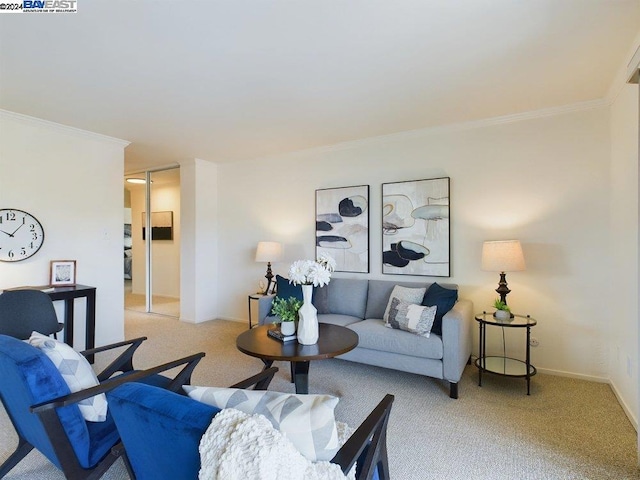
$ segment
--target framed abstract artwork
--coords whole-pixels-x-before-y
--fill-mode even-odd
[[[450,277],[450,177],[390,183],[382,184],[382,273],[446,277]]]
[[[336,259],[336,271],[346,272],[369,273],[369,185],[364,185],[357,186],[323,189],[316,190],[316,256],[323,252]]]
[[[173,240],[173,212],[170,211],[151,212],[151,222],[152,226],[151,233],[151,240]],[[142,212],[142,239],[146,240],[146,212]]]

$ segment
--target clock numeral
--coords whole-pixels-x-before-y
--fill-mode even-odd
[[[38,234],[36,232],[32,232],[32,240],[37,240],[38,238]]]
[[[13,258],[14,257],[14,253],[13,250],[9,250],[8,255],[9,258]]]
[[[9,221],[15,221],[16,217],[16,216],[15,212],[7,212],[6,215],[6,220]]]
[[[29,230],[32,232],[36,231],[35,230],[35,225],[33,224],[29,224]]]
[[[26,256],[27,252],[26,253],[26,249],[27,248],[23,247],[21,249],[20,255],[22,256]]]

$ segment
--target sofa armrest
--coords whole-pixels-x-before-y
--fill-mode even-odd
[[[265,320],[270,313],[272,308],[272,304],[275,297],[274,295],[259,297],[258,302],[259,302],[258,315],[258,324],[263,325],[270,322]]]
[[[445,380],[456,384],[460,379],[471,354],[473,311],[473,303],[469,300],[462,299],[457,301],[453,308],[444,315],[442,323],[443,361],[443,376]]]

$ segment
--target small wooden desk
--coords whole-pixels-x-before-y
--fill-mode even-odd
[[[96,303],[96,287],[79,285],[54,287],[52,291],[46,291],[52,301],[64,300],[64,342],[73,347],[74,341],[74,299],[79,298],[86,297],[85,338],[85,350],[95,348],[95,325]],[[87,355],[87,358],[90,363],[94,363],[94,355]]]

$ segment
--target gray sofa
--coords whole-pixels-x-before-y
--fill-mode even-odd
[[[442,318],[442,336],[432,333],[428,339],[405,331],[386,328],[382,319],[392,291],[395,285],[413,288],[428,288],[432,283],[402,282],[386,280],[346,279],[333,278],[328,285],[320,289],[315,289],[313,302],[317,309],[319,322],[344,326],[356,332],[359,337],[359,347],[337,358],[428,376],[449,381],[451,398],[458,398],[458,383],[471,354],[473,304],[470,300],[459,299],[451,310]],[[272,297],[265,297],[260,300],[260,324],[272,323],[277,317],[270,316]],[[443,287],[457,289],[455,284],[439,284]]]

